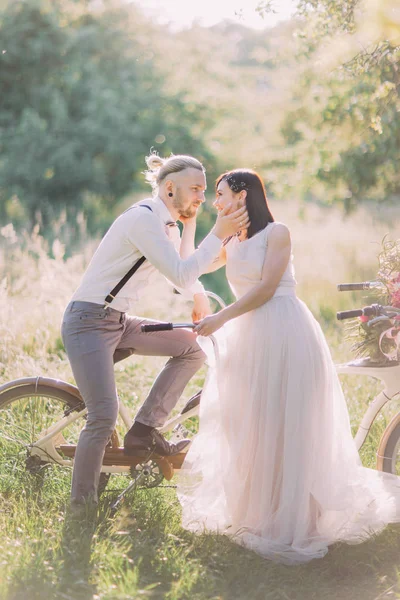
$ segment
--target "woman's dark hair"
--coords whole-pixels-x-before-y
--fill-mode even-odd
[[[250,225],[247,231],[247,237],[250,238],[263,229],[274,220],[269,208],[264,185],[260,177],[255,171],[248,169],[235,169],[219,176],[216,182],[216,190],[221,181],[226,181],[233,192],[238,193],[243,190],[247,190],[246,202],[246,206],[250,221]]]

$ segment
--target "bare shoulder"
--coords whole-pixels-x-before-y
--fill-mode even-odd
[[[290,244],[290,240],[291,241],[289,228],[283,223],[279,222],[275,222],[273,227],[269,235],[269,240],[278,245],[285,245]]]

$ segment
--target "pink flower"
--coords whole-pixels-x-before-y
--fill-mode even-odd
[[[397,274],[397,275],[390,279],[391,280],[387,283],[389,291],[392,293],[400,292],[400,273]]]
[[[392,306],[397,307],[395,308],[400,308],[400,289],[395,291],[391,294],[391,302]]]
[[[365,315],[363,315],[359,317],[360,321],[363,323],[365,323],[369,321],[370,319],[371,318]]]

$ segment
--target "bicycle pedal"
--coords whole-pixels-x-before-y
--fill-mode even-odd
[[[190,432],[181,424],[177,424],[172,431],[172,434],[169,440],[170,443],[176,443],[183,439],[190,437]]]

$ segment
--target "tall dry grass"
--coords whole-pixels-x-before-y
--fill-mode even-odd
[[[285,203],[274,207],[274,215],[277,220],[284,222],[289,226],[292,236],[295,269],[298,282],[298,294],[310,307],[316,315],[325,307],[337,310],[349,308],[349,298],[352,302],[362,298],[359,294],[341,294],[336,291],[336,284],[341,282],[364,281],[376,276],[378,265],[377,258],[384,235],[396,240],[400,235],[400,208],[383,210],[379,213],[376,209],[361,208],[347,217],[337,208],[321,208],[315,205],[307,205],[300,207],[295,203]]]
[[[51,248],[37,229],[30,235],[26,233],[17,235],[11,223],[0,229],[0,380],[33,374],[39,370],[45,374],[53,373],[70,378],[68,367],[63,355],[60,328],[63,311],[74,291],[96,247],[98,240],[87,240],[76,254],[66,259],[64,245],[56,239]],[[362,297],[359,293],[347,295],[338,293],[336,287],[337,282],[362,280],[373,277],[377,268],[377,255],[384,235],[394,237],[400,234],[400,213],[392,215],[386,223],[379,221],[374,214],[362,208],[347,219],[337,210],[308,206],[301,208],[295,202],[273,206],[276,219],[286,223],[290,228],[293,242],[294,258],[299,295],[323,323],[333,322],[335,311],[362,304]],[[148,289],[134,309],[134,313],[155,318],[190,318],[190,305],[173,292],[160,275],[155,285]]]
[[[55,240],[51,248],[37,228],[30,236],[26,233],[17,235],[11,223],[0,229],[0,325],[0,381],[40,373],[70,379],[69,368],[64,356],[60,330],[63,313],[99,241],[89,240],[83,244],[81,250],[69,258],[65,258],[65,248],[59,240]],[[185,313],[190,314],[188,304],[181,298],[173,294],[171,286],[160,276],[152,287],[146,291],[137,306],[137,313],[155,318],[180,317]]]

